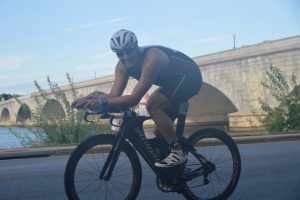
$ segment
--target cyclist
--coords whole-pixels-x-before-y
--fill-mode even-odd
[[[162,46],[153,45],[151,46],[138,46],[138,41],[135,34],[131,31],[122,29],[114,33],[110,41],[111,50],[116,53],[119,60],[115,69],[115,79],[110,93],[91,97],[80,98],[72,103],[72,107],[79,109],[85,108],[102,111],[109,106],[121,105],[128,106],[136,106],[152,85],[156,85],[160,87],[151,94],[147,103],[147,109],[155,124],[155,128],[154,132],[157,137],[163,137],[170,146],[170,154],[164,159],[154,164],[158,167],[171,167],[185,163],[187,160],[187,155],[182,150],[177,141],[177,137],[173,125],[174,121],[179,113],[179,105],[198,93],[202,84],[202,77],[198,65],[189,57],[181,52]],[[138,82],[130,95],[122,95],[128,82],[128,77],[132,77],[138,80]]]

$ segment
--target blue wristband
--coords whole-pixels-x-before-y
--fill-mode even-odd
[[[98,102],[101,107],[101,108],[105,108],[107,104],[107,101],[104,99],[99,99]]]

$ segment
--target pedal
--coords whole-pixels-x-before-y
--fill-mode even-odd
[[[178,165],[180,166],[176,166],[168,168],[157,168],[161,177],[156,177],[156,182],[159,189],[163,192],[176,192],[181,193],[182,183],[184,183],[184,177],[183,179],[185,165]]]
[[[177,179],[173,178],[172,181],[168,182],[169,183],[164,182],[160,179],[157,176],[156,181],[157,185],[159,189],[163,192],[169,193],[170,192],[174,192],[181,193],[182,187],[182,183],[184,183],[178,180],[180,179]]]
[[[175,192],[174,188],[172,187],[174,186],[171,186],[165,183],[160,179],[157,177],[156,180],[157,185],[159,189],[163,192],[169,193],[170,192]]]

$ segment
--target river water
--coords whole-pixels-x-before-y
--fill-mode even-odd
[[[9,129],[10,128],[4,127],[0,127],[0,149],[5,149],[18,148],[22,148],[21,142],[13,135]],[[21,135],[26,135],[33,136],[33,134],[25,128],[13,127],[12,127],[15,131]]]

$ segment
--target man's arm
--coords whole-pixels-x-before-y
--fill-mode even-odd
[[[121,96],[124,91],[126,86],[128,82],[128,75],[127,71],[124,66],[123,68],[121,62],[119,61],[116,67],[115,72],[115,79],[112,88],[110,92],[106,98],[112,98],[116,97]]]
[[[167,55],[158,49],[154,48],[153,48],[148,51],[148,52],[145,58],[142,68],[141,76],[140,79],[130,95],[126,95],[113,98],[106,98],[108,105],[118,105],[135,106],[141,99],[144,95],[150,88],[162,70],[164,70],[166,66],[167,66],[169,61]]]
[[[84,107],[86,103],[93,99],[97,100],[103,98],[107,99],[116,97],[121,96],[124,91],[128,81],[128,76],[126,70],[122,69],[119,62],[116,67],[115,72],[115,79],[111,90],[109,94],[103,93],[101,93],[101,92],[97,94],[89,95],[85,97],[80,98],[74,101],[71,106],[74,108],[80,108]]]

